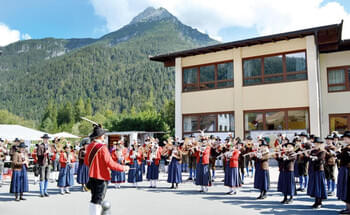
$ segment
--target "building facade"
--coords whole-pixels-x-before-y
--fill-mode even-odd
[[[150,59],[156,61],[163,62],[165,66],[175,66],[175,134],[180,137],[196,133],[204,129],[206,133],[212,133],[219,136],[225,136],[230,132],[237,136],[242,137],[267,133],[285,133],[294,134],[294,132],[306,131],[319,136],[325,136],[331,131],[336,130],[340,132],[350,128],[350,51],[348,41],[341,41],[342,23],[326,26],[226,43],[152,57]]]

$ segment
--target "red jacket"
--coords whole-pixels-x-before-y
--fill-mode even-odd
[[[156,163],[154,164],[158,166],[160,162],[161,158],[161,155],[162,149],[160,146],[157,150],[155,160],[154,162]],[[151,152],[149,151],[147,156],[147,160],[150,160]],[[148,165],[151,165],[149,162]]]
[[[202,164],[209,164],[210,150],[210,146],[207,146],[205,150],[202,154]],[[200,153],[198,150],[196,153],[197,161],[198,164],[200,161]]]
[[[91,151],[96,145],[102,144],[104,143],[100,143],[93,141],[93,142],[89,144],[86,151],[86,155],[84,159],[84,163],[89,167],[89,177],[101,180],[103,180],[107,181],[111,179],[110,172],[110,170],[118,171],[122,172],[124,170],[123,166],[115,162],[114,162],[106,145],[103,145],[101,149],[95,154],[95,157],[92,162],[90,166],[89,161],[89,159]]]
[[[60,157],[59,161],[62,168],[65,168],[67,163],[67,156],[66,152],[62,152],[60,153]],[[71,163],[74,163],[76,160],[74,152],[70,152],[71,156]]]
[[[232,157],[231,157],[229,162],[230,162],[229,164],[230,168],[236,168],[234,167],[238,168],[238,166],[239,152],[236,148],[233,152]]]
[[[111,155],[112,159],[116,162],[119,163],[118,159],[119,161],[119,159],[117,155],[115,148],[113,151],[112,149]],[[122,155],[124,159],[122,160],[122,164],[125,164],[125,157],[126,155],[124,149],[122,152]]]
[[[31,155],[34,160],[34,164],[38,163],[37,162],[37,150],[35,147]]]

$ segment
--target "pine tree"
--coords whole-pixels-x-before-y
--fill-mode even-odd
[[[85,106],[85,115],[88,116],[92,116],[92,111],[93,113],[92,106],[90,98],[88,98],[86,103]]]
[[[85,116],[85,105],[83,99],[80,97],[77,101],[74,108],[74,112],[75,122],[80,122],[81,120],[81,118],[79,117]]]

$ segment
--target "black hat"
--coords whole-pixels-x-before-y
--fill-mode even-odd
[[[309,137],[309,139],[314,139],[316,136],[312,134],[310,134]]]
[[[266,140],[264,139],[262,139],[258,140],[261,142],[260,146],[269,146]]]
[[[327,135],[329,136],[325,137],[325,140],[333,140],[335,138],[331,135]]]
[[[0,137],[0,142],[4,142],[5,141],[1,138]]]
[[[93,131],[90,135],[90,137],[89,135],[90,139],[94,139],[102,136],[105,134],[105,130],[100,126],[102,125],[94,125]]]
[[[215,139],[215,136],[214,135],[210,135],[210,138],[208,139]]]
[[[290,141],[288,140],[285,145],[288,146],[288,145],[292,145],[294,148],[295,144],[294,140],[292,141]]]
[[[14,142],[19,142],[21,141],[17,138],[15,138]]]
[[[247,136],[246,139],[248,140],[252,140],[254,139],[250,136]]]
[[[332,136],[333,134],[333,139],[337,138],[340,139],[341,138],[336,132],[333,132]]]
[[[303,132],[302,132],[298,135],[301,137],[307,137],[308,139],[309,135],[307,133]]]
[[[21,148],[26,148],[28,146],[23,142],[21,142],[18,147]]]
[[[45,134],[40,138],[45,139],[49,139],[51,138],[47,135],[49,134]]]
[[[345,131],[343,135],[342,136],[343,139],[345,137],[350,138],[350,131]]]
[[[323,142],[320,137],[316,137],[315,135],[314,139],[314,143],[323,143]]]
[[[295,137],[293,140],[294,143],[298,142],[296,141],[300,141],[302,140],[298,137]]]

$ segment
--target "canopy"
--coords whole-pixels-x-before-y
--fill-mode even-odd
[[[16,140],[14,139],[17,138],[21,140],[32,141],[37,140],[41,140],[41,137],[46,133],[33,129],[29,128],[19,125],[13,125],[1,124],[0,127],[0,138],[9,140],[10,141]],[[48,134],[51,138],[53,136],[49,134]]]
[[[59,137],[66,138],[74,139],[78,139],[81,137],[77,136],[76,136],[72,134],[65,132],[59,132],[61,133],[57,133],[53,135],[53,137],[57,137],[61,138]]]

